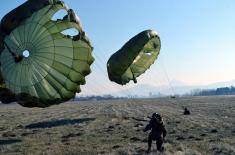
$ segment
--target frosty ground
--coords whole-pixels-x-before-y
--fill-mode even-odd
[[[43,109],[39,108],[24,108],[16,104],[4,105],[0,105],[0,154],[8,155],[9,154],[33,154],[54,155],[91,154],[118,154],[122,155],[129,154],[145,154],[147,147],[147,138],[148,134],[142,131],[148,122],[148,117],[154,112],[160,113],[163,117],[168,134],[164,145],[166,150],[163,154],[173,154],[182,155],[186,154],[190,155],[195,154],[220,154],[235,155],[235,97],[231,96],[222,96],[220,97],[187,97],[171,99],[172,98],[148,99],[136,99],[120,100],[100,101],[70,102]],[[187,106],[191,111],[191,115],[183,115],[183,107]],[[155,145],[153,145],[153,154],[157,154]]]

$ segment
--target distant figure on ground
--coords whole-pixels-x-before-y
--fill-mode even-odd
[[[149,130],[151,130],[150,134],[149,132],[148,143],[148,148],[147,153],[150,153],[151,151],[151,145],[153,140],[157,141],[156,142],[157,150],[161,152],[164,151],[164,147],[162,146],[163,144],[164,139],[167,133],[164,125],[162,119],[161,115],[157,113],[153,113],[151,119],[149,123],[145,128],[143,131],[145,132]]]
[[[184,109],[184,115],[190,115],[190,112],[186,106]]]

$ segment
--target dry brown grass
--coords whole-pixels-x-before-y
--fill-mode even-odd
[[[108,154],[118,155],[135,154],[144,154],[147,146],[147,133],[141,132],[147,122],[140,120],[148,120],[147,116],[154,112],[162,113],[168,133],[165,144],[166,151],[162,154],[190,155],[209,154],[235,155],[235,97],[191,97],[186,98],[169,99],[167,98],[157,99],[106,101],[80,102],[79,104],[71,103],[62,104],[45,109],[40,109],[36,108],[32,109],[23,108],[16,104],[0,106],[0,154],[9,155],[17,154],[36,155],[47,155]],[[191,110],[192,114],[187,116],[183,115],[183,106],[187,106]],[[154,144],[152,155],[157,153]]]

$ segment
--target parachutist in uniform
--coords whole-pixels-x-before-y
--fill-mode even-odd
[[[156,113],[153,113],[151,119],[149,123],[145,128],[143,131],[145,132],[149,130],[151,130],[150,134],[149,132],[148,143],[148,148],[147,153],[149,153],[151,152],[151,148],[152,142],[154,139],[156,142],[157,150],[161,152],[164,151],[164,147],[162,146],[163,144],[164,139],[167,133],[161,117],[160,114]]]
[[[186,106],[184,109],[184,115],[190,115],[190,112]]]

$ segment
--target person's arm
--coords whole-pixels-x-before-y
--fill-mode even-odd
[[[152,129],[152,122],[151,119],[148,125],[147,125],[143,131],[145,132]]]
[[[167,132],[164,125],[162,123],[163,136],[164,139],[167,134]]]
[[[151,129],[151,125],[149,124],[148,124],[143,131],[145,132]]]

